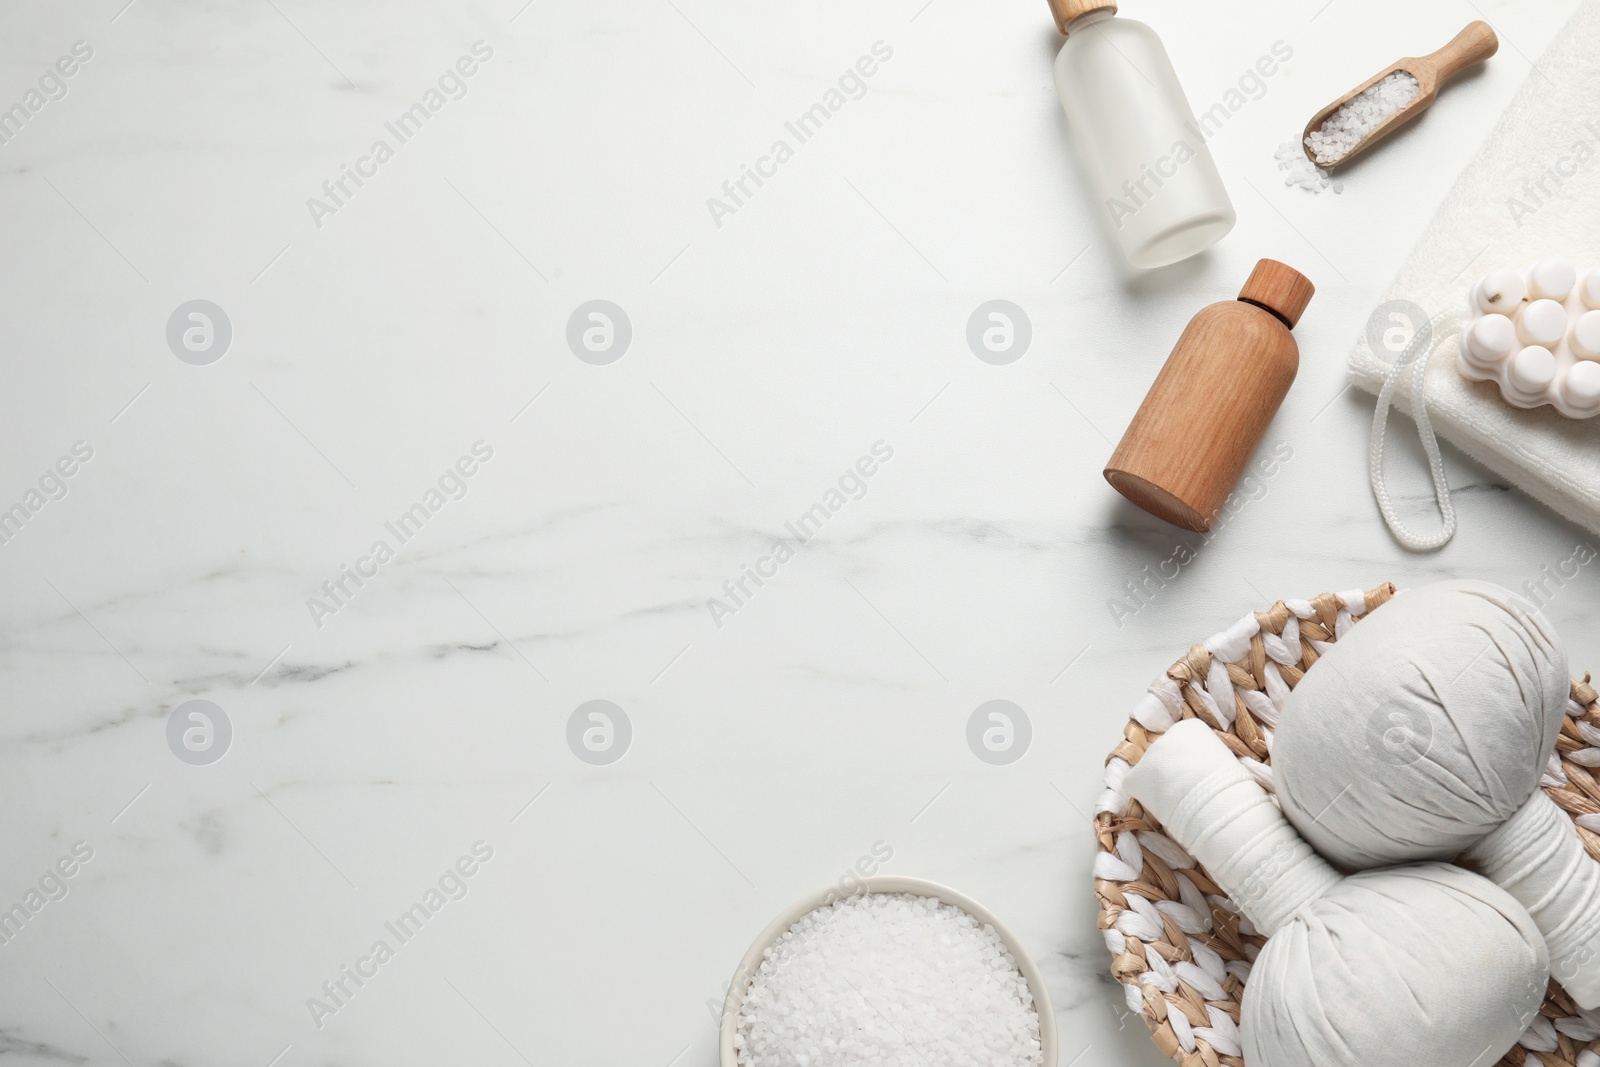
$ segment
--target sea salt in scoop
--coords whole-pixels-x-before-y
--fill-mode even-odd
[[[739,1067],[856,1067],[867,1063],[921,1067],[1043,1067],[1046,1043],[1054,1056],[1053,1032],[1046,1041],[1031,986],[999,931],[962,908],[914,893],[870,892],[828,902],[804,914],[766,947],[738,1008],[732,1043]]]
[[[1420,81],[1408,71],[1398,70],[1362,91],[1341,106],[1305,137],[1305,144],[1317,164],[1323,167],[1338,162],[1348,155],[1373,131],[1398,112],[1415,101],[1420,91]]]
[[[1486,22],[1474,21],[1448,44],[1429,56],[1403,59],[1316,114],[1306,127],[1303,142],[1306,158],[1319,167],[1330,168],[1347,163],[1432,105],[1442,84],[1464,69],[1490,58],[1498,49],[1498,38]]]

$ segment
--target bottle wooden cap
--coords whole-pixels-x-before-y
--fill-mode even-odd
[[[1240,300],[1259,305],[1278,314],[1293,328],[1308,305],[1315,291],[1313,284],[1299,272],[1278,261],[1262,258],[1238,295]]]
[[[1081,16],[1094,10],[1107,9],[1115,13],[1117,9],[1117,0],[1048,0],[1059,30],[1064,35],[1068,33],[1068,27],[1071,22]]]

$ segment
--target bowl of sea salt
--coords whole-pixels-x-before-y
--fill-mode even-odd
[[[836,887],[815,892],[780,914],[758,937],[739,965],[725,1002],[721,1022],[720,1067],[992,1067],[1056,1067],[1057,1039],[1053,1012],[1041,973],[1013,933],[981,904],[941,884],[914,878],[879,876],[864,879],[866,889],[846,897]]]

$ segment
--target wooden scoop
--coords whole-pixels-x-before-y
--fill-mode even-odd
[[[1423,57],[1402,59],[1317,113],[1306,127],[1300,145],[1310,162],[1324,169],[1338,167],[1357,157],[1431,106],[1443,84],[1461,71],[1493,56],[1498,48],[1498,39],[1490,24],[1475,20],[1440,50]],[[1330,163],[1319,163],[1305,139],[1334,113],[1359,94],[1398,70],[1408,72],[1420,82],[1418,96],[1384,120],[1342,156]]]

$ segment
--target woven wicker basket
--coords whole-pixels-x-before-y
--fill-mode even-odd
[[[1154,739],[1179,719],[1198,718],[1208,723],[1269,791],[1273,789],[1267,740],[1286,696],[1323,652],[1366,614],[1394,596],[1392,583],[1368,591],[1325,595],[1310,601],[1281,601],[1190,650],[1159,679],[1132,713],[1124,738],[1107,760],[1106,785],[1096,816],[1095,890],[1100,904],[1099,924],[1112,956],[1111,975],[1123,985],[1129,1008],[1144,1018],[1159,1049],[1185,1067],[1243,1067],[1239,1028],[1240,1004],[1252,961],[1264,942],[1201,867],[1123,790],[1123,778]],[[1600,694],[1586,680],[1572,683],[1572,698],[1556,751],[1541,784],[1555,803],[1575,818],[1575,829],[1590,855],[1600,861],[1600,789],[1593,774],[1600,765]],[[1582,1013],[1553,981],[1540,1015],[1499,1067],[1592,1067],[1587,1051],[1600,1051],[1600,1012]]]

